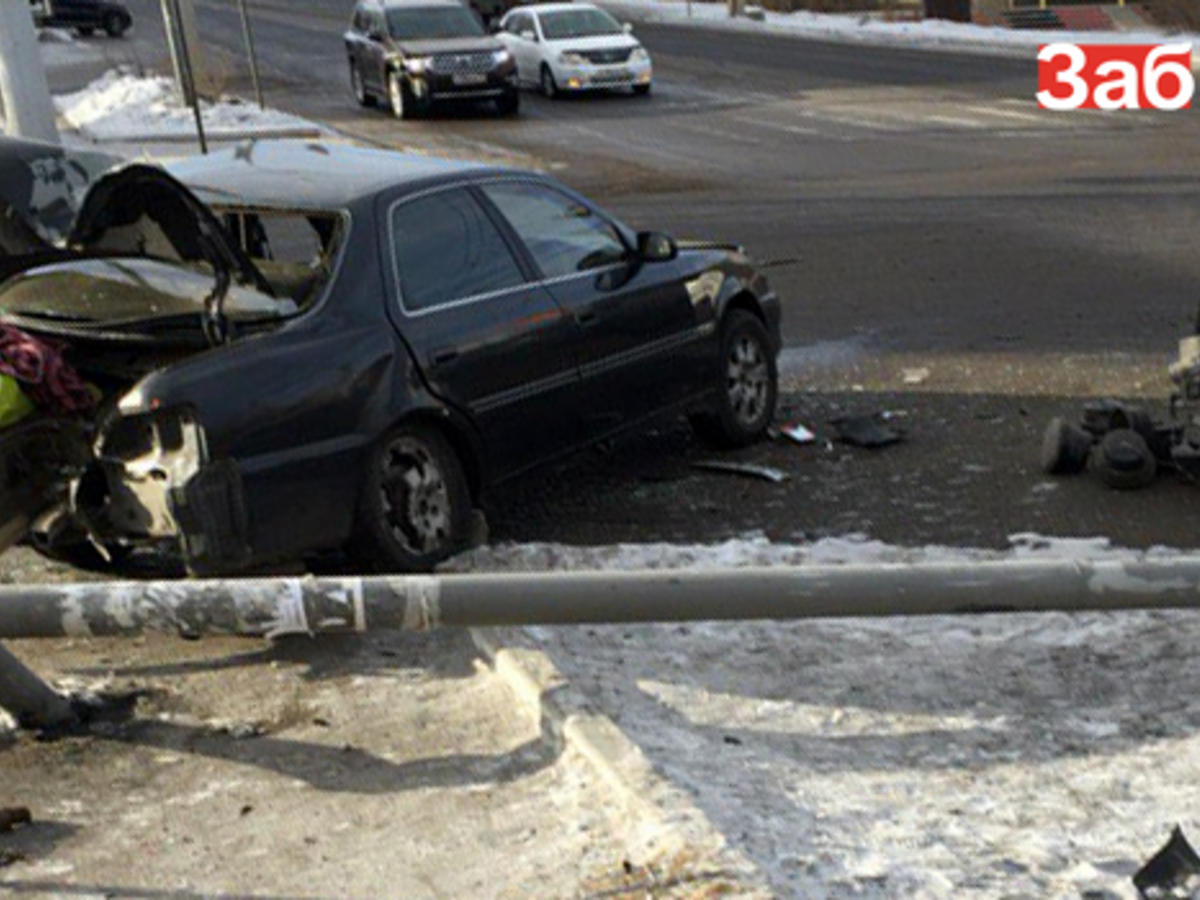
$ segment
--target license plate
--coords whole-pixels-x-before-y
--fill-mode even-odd
[[[487,76],[482,74],[457,74],[452,77],[454,86],[472,86],[485,84],[487,80]]]

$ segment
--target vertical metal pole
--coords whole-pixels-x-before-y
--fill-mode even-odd
[[[76,719],[76,714],[69,701],[43,681],[0,644],[0,707],[14,716],[22,727],[33,728],[42,728],[65,724]]]
[[[185,95],[193,110],[201,153],[207,154],[208,150],[199,103],[199,99],[193,74],[187,41],[182,24],[179,0],[170,0],[175,37],[178,42],[178,51],[183,78]]]
[[[260,109],[265,109],[263,93],[260,79],[257,59],[251,25],[247,9],[247,0],[239,0],[239,5],[243,30],[251,72],[252,79],[257,101]]]
[[[177,36],[176,16],[173,11],[171,0],[160,0],[160,5],[174,77],[179,98],[185,104],[189,103],[189,98],[185,83],[185,78],[178,46]]]
[[[28,0],[0,0],[0,109],[4,110],[0,124],[10,135],[57,143],[59,139],[55,119],[55,111],[41,57]]]

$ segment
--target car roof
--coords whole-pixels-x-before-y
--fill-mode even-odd
[[[599,9],[594,4],[588,3],[559,2],[557,3],[544,3],[528,4],[515,7],[510,11],[514,12],[517,11],[538,13],[555,12],[573,9]]]
[[[440,177],[495,170],[495,166],[400,152],[364,148],[324,141],[258,140],[203,155],[167,163],[164,167],[207,204],[260,206],[265,208],[342,209],[360,198],[378,193],[385,188]]]
[[[382,7],[384,9],[399,7],[433,7],[437,6],[448,7],[464,7],[460,0],[364,0],[362,5]]]

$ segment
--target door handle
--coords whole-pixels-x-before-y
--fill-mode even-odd
[[[589,326],[595,323],[597,316],[596,312],[591,309],[575,312],[575,321],[582,326]]]
[[[452,361],[458,357],[459,352],[456,348],[448,347],[435,349],[431,354],[433,366],[443,365]]]

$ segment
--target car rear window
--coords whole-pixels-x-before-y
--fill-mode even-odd
[[[455,301],[480,296],[522,284],[525,279],[505,240],[474,199],[463,188],[442,191],[399,204],[391,212],[391,232],[403,306],[409,312],[417,312]]]

